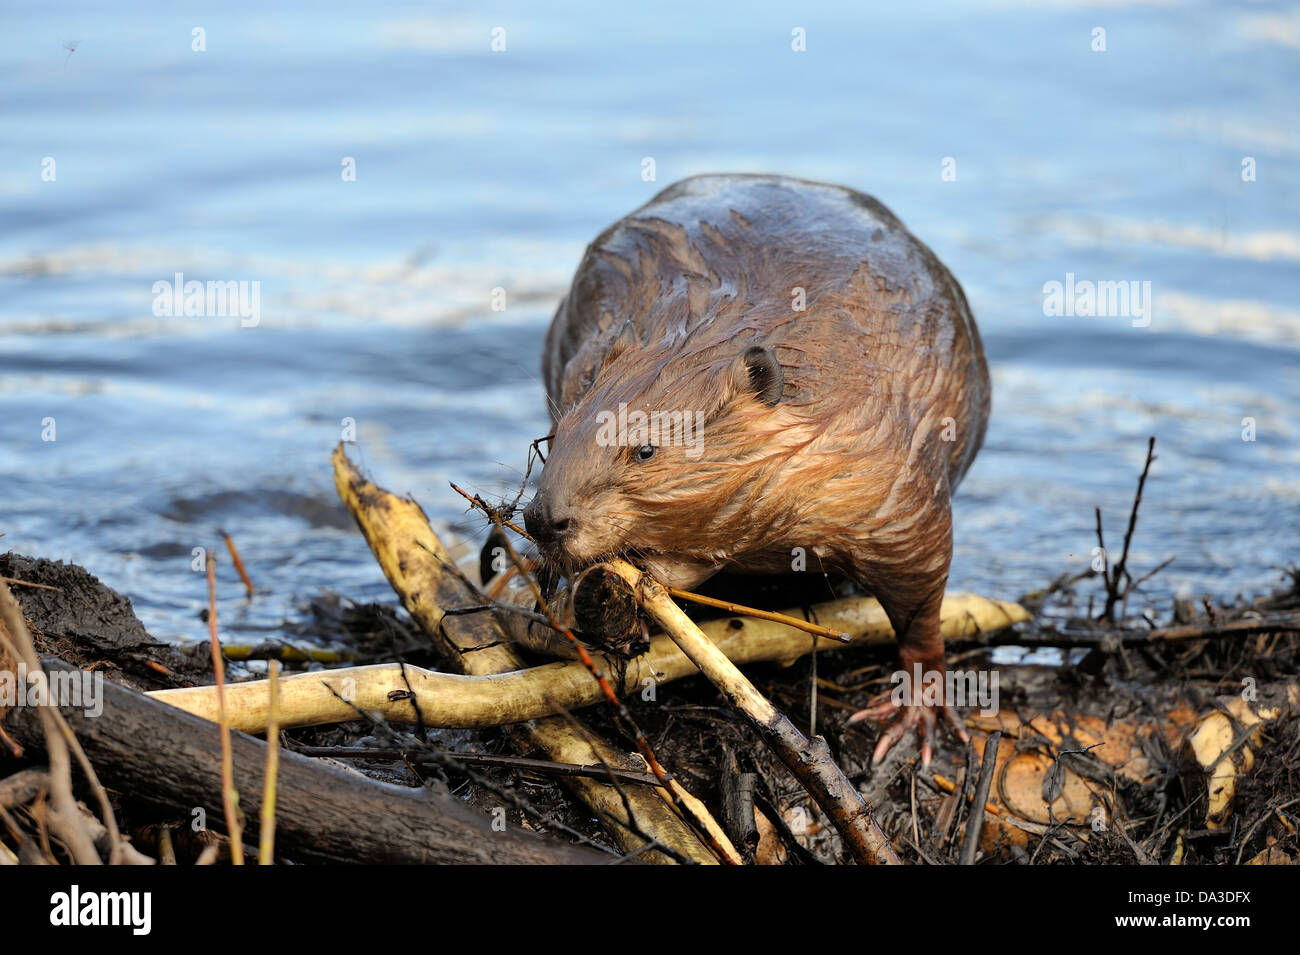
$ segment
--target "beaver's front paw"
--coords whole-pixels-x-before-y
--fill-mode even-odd
[[[852,714],[847,722],[853,724],[867,719],[885,723],[886,727],[877,744],[872,757],[872,764],[878,764],[893,746],[909,731],[918,731],[921,739],[922,765],[928,767],[932,761],[935,732],[939,714],[964,744],[969,738],[963,720],[950,704],[901,704],[895,697],[895,692],[891,691],[871,700],[867,707]]]
[[[872,764],[878,764],[895,744],[910,731],[919,731],[923,766],[928,767],[932,760],[936,727],[940,715],[963,743],[970,741],[963,721],[954,708],[946,677],[942,639],[929,640],[909,638],[901,642],[899,650],[900,668],[893,676],[893,688],[871,700],[865,708],[854,713],[849,720],[850,725],[868,719],[885,723],[885,727],[873,753]]]

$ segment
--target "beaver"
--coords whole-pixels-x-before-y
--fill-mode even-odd
[[[947,268],[881,202],[847,187],[771,175],[702,175],[676,183],[601,233],[588,248],[546,335],[542,367],[554,427],[548,455],[524,519],[545,563],[565,574],[612,555],[626,555],[667,586],[691,589],[721,570],[787,574],[800,565],[846,576],[877,597],[893,624],[905,673],[944,670],[940,607],[952,555],[951,496],[981,446],[991,408],[991,388],[982,343],[962,289]],[[882,696],[851,718],[887,721],[872,760],[877,762],[909,729],[921,733],[923,763],[930,763],[937,714],[965,741],[963,724],[949,704],[927,705],[918,696],[900,707]]]

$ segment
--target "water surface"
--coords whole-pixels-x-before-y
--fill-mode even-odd
[[[547,13],[532,5],[360,5],[324,2],[293,9],[238,2],[209,8],[36,4],[7,10],[0,42],[0,521],[5,548],[78,562],[130,597],[151,632],[174,639],[201,635],[205,588],[190,553],[232,532],[264,594],[244,605],[228,561],[219,570],[231,625],[274,627],[327,587],[357,599],[391,599],[387,585],[334,494],[328,457],[348,418],[355,421],[360,458],[383,485],[415,495],[434,519],[478,531],[447,481],[494,494],[515,486],[531,439],[548,431],[537,361],[544,329],[585,245],[602,228],[677,178],[705,171],[769,171],[839,182],[876,195],[936,251],[963,283],[983,333],[994,376],[994,415],[985,448],[958,494],[953,585],[1012,598],[1091,558],[1095,505],[1118,544],[1149,434],[1159,443],[1130,563],[1140,572],[1173,555],[1160,583],[1225,597],[1267,589],[1300,540],[1300,18],[1291,4],[745,4],[569,4]],[[1151,282],[1153,319],[1045,317],[1043,285],[1066,277]],[[188,279],[260,281],[260,318],[155,316],[153,285],[180,272]],[[791,51],[793,28],[806,30],[807,52]],[[495,27],[505,28],[506,51],[490,50]],[[1106,52],[1091,50],[1096,26],[1106,29]],[[505,311],[490,309],[494,288],[506,290]],[[342,181],[344,158],[356,160],[356,181]],[[1256,180],[1242,181],[1242,158],[1254,159]],[[194,28],[203,28],[207,51],[191,50]]]

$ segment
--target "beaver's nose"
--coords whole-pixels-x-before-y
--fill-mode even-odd
[[[540,544],[553,543],[561,539],[571,528],[574,522],[566,510],[557,512],[543,495],[537,494],[524,511],[525,526],[531,536]]]

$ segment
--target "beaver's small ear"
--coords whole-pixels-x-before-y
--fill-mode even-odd
[[[610,346],[601,364],[602,368],[619,355],[630,348],[641,344],[631,321],[627,320],[622,325]]]
[[[755,345],[748,348],[734,359],[731,366],[731,378],[738,391],[752,393],[759,401],[768,406],[774,406],[781,401],[784,382],[784,377],[781,365],[772,349],[766,346]]]

